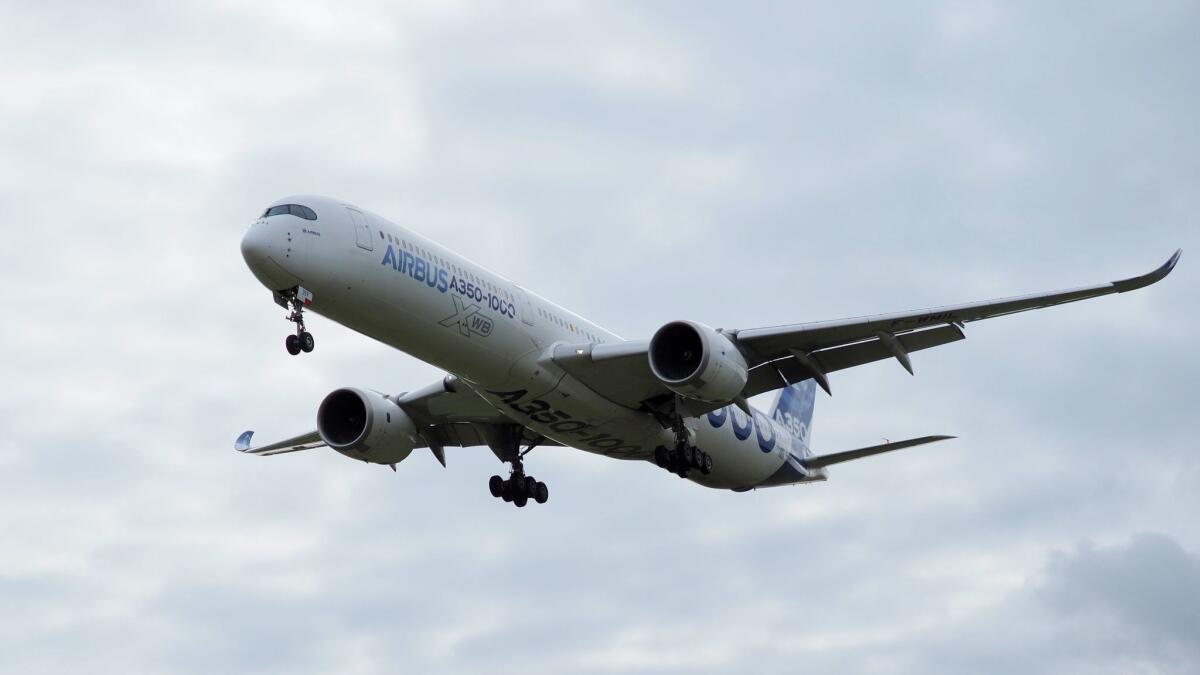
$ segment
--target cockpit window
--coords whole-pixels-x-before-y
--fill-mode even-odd
[[[293,204],[289,206],[291,214],[308,220],[316,220],[317,217],[314,211],[306,206]]]
[[[264,213],[262,217],[268,217],[289,214],[308,220],[317,220],[317,216],[313,210],[306,206],[295,204],[286,204],[284,205],[279,205],[268,208]]]

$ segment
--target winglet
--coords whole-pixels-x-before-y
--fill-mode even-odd
[[[242,433],[235,442],[235,449],[240,452],[246,452],[250,449],[251,440],[255,431],[249,430]]]
[[[1116,291],[1121,293],[1139,289],[1155,283],[1166,277],[1174,268],[1177,264],[1181,256],[1182,249],[1178,249],[1165,263],[1155,270],[1147,274],[1139,276],[1112,282]]]

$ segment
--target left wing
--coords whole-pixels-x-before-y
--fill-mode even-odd
[[[455,377],[451,375],[427,387],[397,397],[397,403],[417,425],[423,444],[416,447],[429,447],[439,462],[445,465],[444,447],[488,446],[489,431],[497,425],[511,426],[515,421],[502,414]],[[246,431],[235,441],[235,450],[246,454],[266,456],[326,447],[316,430],[287,439],[258,447],[250,447],[254,431]],[[526,429],[522,437],[543,446],[555,446],[561,444]]]
[[[827,373],[894,357],[911,373],[910,353],[964,339],[963,327],[965,323],[1143,288],[1164,279],[1175,267],[1182,253],[1179,249],[1163,265],[1148,274],[1106,283],[1072,289],[986,301],[829,321],[750,329],[720,331],[736,345],[750,367],[749,378],[740,397],[745,398],[811,378],[830,393]],[[594,390],[616,402],[633,407],[672,394],[650,371],[648,360],[649,339],[610,344],[560,345],[554,350],[553,361]],[[705,405],[687,402],[694,415],[706,412]]]
[[[254,431],[246,431],[239,436],[235,443],[235,449],[242,453],[266,456],[306,450],[325,446],[318,433],[314,431],[271,444],[257,447],[250,447]]]

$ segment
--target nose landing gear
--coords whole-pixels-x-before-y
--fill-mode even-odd
[[[312,293],[302,288],[294,288],[276,293],[276,301],[286,308],[291,307],[291,312],[286,319],[296,324],[296,333],[285,338],[285,347],[289,354],[296,355],[302,352],[309,353],[315,349],[315,338],[305,329],[303,313],[304,306],[311,301]]]

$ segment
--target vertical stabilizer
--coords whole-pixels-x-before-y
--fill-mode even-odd
[[[788,429],[803,445],[808,446],[810,442],[812,424],[815,401],[816,382],[812,379],[808,379],[780,390],[770,416],[778,423]]]

